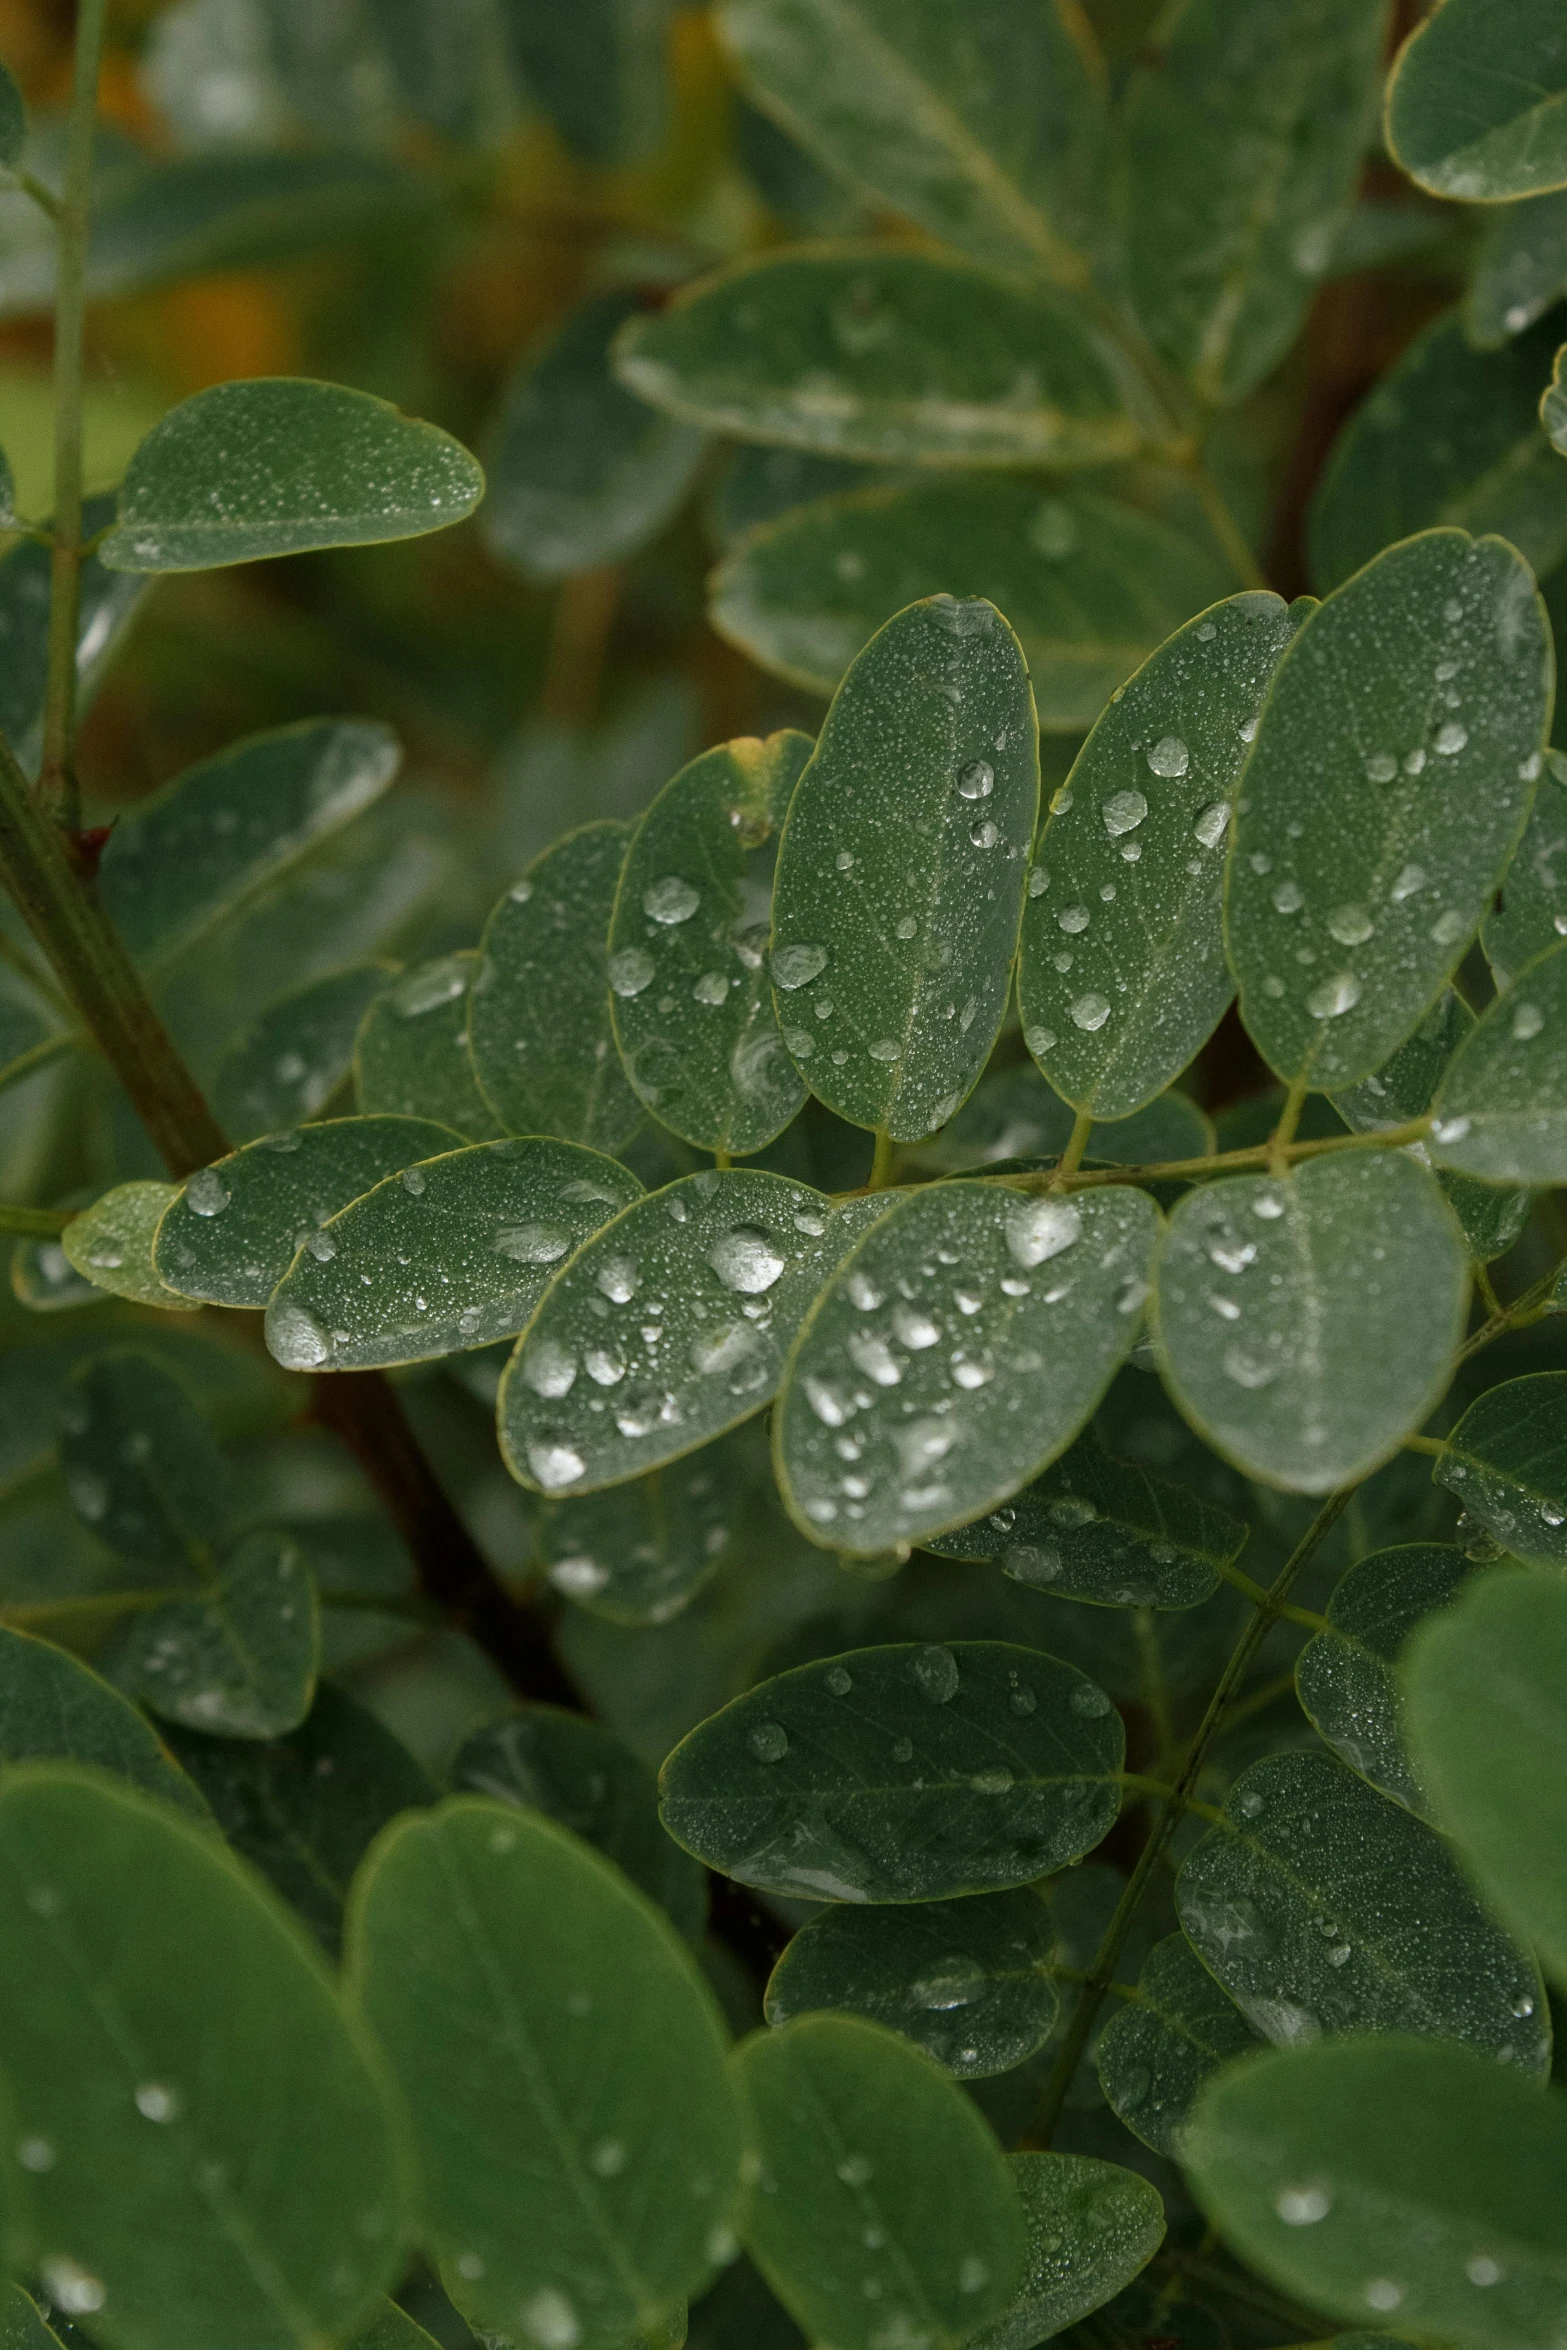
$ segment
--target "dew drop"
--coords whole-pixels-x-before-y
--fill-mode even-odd
[[[154,2081],[138,2084],[134,2092],[134,2101],[139,2111],[146,2119],[160,2124],[172,2122],[180,2112],[180,2099],[178,2093],[166,2084]]]
[[[761,1295],[774,1285],[786,1268],[786,1261],[765,1231],[755,1225],[741,1225],[718,1237],[708,1253],[708,1261],[726,1287],[738,1294]]]
[[[1220,800],[1213,803],[1201,811],[1194,825],[1194,836],[1204,848],[1211,849],[1218,847],[1225,836],[1231,811],[1229,802]]]
[[[1281,2187],[1275,2196],[1274,2207],[1280,2219],[1288,2226],[1296,2227],[1316,2224],[1326,2217],[1332,2208],[1334,2199],[1332,2189],[1324,2184],[1311,2183],[1305,2185]]]
[[[1165,778],[1180,778],[1189,770],[1189,754],[1187,744],[1180,738],[1169,735],[1160,739],[1146,754],[1147,763],[1152,773]]]
[[[1095,1033],[1106,1024],[1110,1016],[1110,1005],[1102,995],[1090,992],[1076,999],[1069,1007],[1069,1016],[1075,1025],[1085,1032]]]
[[[841,1664],[835,1664],[829,1667],[824,1677],[825,1685],[831,1695],[841,1697],[848,1694],[853,1685],[851,1673]]]
[[[495,1252],[521,1263],[547,1264],[556,1262],[569,1252],[572,1237],[564,1227],[544,1222],[532,1222],[521,1225],[505,1227],[496,1233],[493,1245]]]
[[[1041,1057],[1050,1051],[1057,1042],[1056,1033],[1046,1027],[1037,1025],[1026,1029],[1024,1040],[1029,1052],[1036,1057]]]
[[[976,760],[964,768],[958,778],[957,787],[959,793],[965,800],[976,801],[990,796],[994,787],[994,771],[992,766],[984,760]]]
[[[825,969],[828,959],[828,950],[821,945],[795,944],[775,948],[772,957],[772,974],[775,984],[782,990],[791,991],[809,983]]]
[[[1396,780],[1400,763],[1396,755],[1387,753],[1377,753],[1366,760],[1366,772],[1368,779],[1374,783],[1383,784]]]
[[[1276,911],[1282,914],[1292,914],[1300,911],[1304,903],[1304,896],[1298,884],[1291,879],[1277,885],[1271,893],[1271,902]]]
[[[41,2281],[50,2300],[67,2315],[89,2315],[103,2308],[107,2297],[106,2287],[96,2275],[69,2257],[57,2255],[43,2259],[40,2268]]]
[[[1006,1231],[1007,1249],[1015,1261],[1026,1268],[1032,1267],[1071,1248],[1083,1234],[1081,1212],[1069,1201],[1042,1198],[1021,1203],[1009,1218]]]
[[[1446,757],[1455,756],[1465,748],[1469,741],[1469,732],[1463,724],[1454,719],[1444,723],[1437,731],[1432,746],[1438,755]]]
[[[1134,789],[1128,789],[1115,794],[1101,805],[1100,813],[1106,831],[1112,839],[1134,832],[1148,815],[1148,802],[1142,793]],[[1180,774],[1185,771],[1183,767],[1169,771]],[[1149,764],[1153,764],[1154,754],[1149,753]],[[1166,772],[1155,767],[1155,772]]]
[[[959,1686],[959,1672],[956,1660],[948,1648],[938,1645],[928,1645],[919,1650],[912,1661],[911,1670],[920,1691],[932,1704],[945,1704],[956,1694]]]
[[[1059,928],[1070,935],[1080,934],[1089,927],[1091,916],[1088,907],[1073,904],[1058,911],[1056,918]]]
[[[187,1182],[185,1193],[186,1203],[193,1213],[206,1218],[214,1217],[223,1211],[230,1203],[232,1196],[212,1167],[198,1170]]]
[[[550,1339],[540,1339],[529,1346],[520,1358],[520,1376],[534,1392],[544,1398],[559,1398],[569,1392],[575,1380],[577,1369],[575,1355]]]
[[[1340,973],[1321,983],[1310,992],[1306,999],[1306,1008],[1312,1017],[1323,1020],[1339,1016],[1352,1010],[1360,1001],[1363,991],[1359,978],[1351,973]]]
[[[652,957],[642,948],[630,948],[618,952],[610,958],[607,966],[609,982],[614,993],[624,999],[634,998],[650,984],[655,974],[655,965]]]
[[[688,882],[677,876],[667,876],[652,884],[643,894],[642,903],[645,913],[660,925],[673,926],[685,922],[695,913],[700,903],[700,892]]]
[[[948,2012],[974,2003],[988,1988],[989,1978],[984,1968],[968,1955],[954,1954],[936,1961],[928,1973],[910,1984],[908,1996],[913,2005],[932,2012]]]
[[[1090,1682],[1084,1682],[1074,1689],[1070,1701],[1071,1711],[1081,1719],[1099,1719],[1111,1712],[1111,1699],[1103,1689]]]
[[[765,1720],[753,1726],[747,1734],[747,1746],[753,1757],[761,1763],[770,1765],[780,1762],[788,1752],[789,1742],[788,1735],[783,1725],[773,1720]]]
[[[1539,1006],[1530,1002],[1521,1002],[1514,1012],[1511,1024],[1511,1035],[1517,1041],[1527,1041],[1540,1034],[1545,1025],[1545,1017]]]
[[[1327,927],[1334,939],[1342,945],[1351,946],[1366,942],[1373,934],[1374,927],[1363,905],[1347,904],[1334,909],[1328,916]]]
[[[1428,878],[1424,868],[1417,863],[1410,862],[1402,868],[1392,884],[1390,895],[1393,902],[1402,903],[1425,886]]]

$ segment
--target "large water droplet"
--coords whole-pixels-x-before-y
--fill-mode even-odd
[[[989,763],[981,759],[973,762],[965,768],[958,777],[957,788],[961,796],[970,801],[980,800],[991,795],[994,787],[994,770]]]
[[[883,1338],[870,1332],[857,1331],[851,1333],[847,1341],[847,1351],[858,1368],[878,1386],[893,1387],[902,1381],[904,1366]]]
[[[1111,1710],[1111,1700],[1107,1693],[1096,1684],[1084,1682],[1073,1690],[1070,1702],[1072,1712],[1083,1719],[1096,1719],[1105,1717]]]
[[[639,1270],[631,1260],[622,1256],[613,1256],[606,1259],[597,1271],[596,1285],[602,1294],[614,1303],[626,1303],[634,1296],[640,1284]]]
[[[1286,880],[1277,885],[1271,893],[1271,902],[1277,912],[1288,915],[1300,911],[1304,904],[1304,896],[1298,884],[1293,880]]]
[[[1148,802],[1142,793],[1134,789],[1128,789],[1115,794],[1101,805],[1100,814],[1107,833],[1113,838],[1133,832],[1145,819],[1148,812]]]
[[[1444,723],[1438,730],[1433,741],[1433,748],[1438,755],[1449,757],[1457,755],[1466,747],[1469,741],[1468,729],[1460,722],[1451,720]]]
[[[585,1463],[570,1437],[562,1432],[547,1432],[527,1445],[527,1456],[530,1469],[541,1487],[550,1492],[569,1485],[585,1474]]]
[[[1187,774],[1189,767],[1189,751],[1184,741],[1172,735],[1166,735],[1147,751],[1146,758],[1150,770],[1156,775],[1167,778],[1178,778]]]
[[[1072,905],[1059,910],[1056,917],[1059,928],[1070,935],[1075,935],[1087,930],[1091,921],[1090,909],[1081,905]]]
[[[1306,999],[1306,1008],[1312,1017],[1325,1020],[1347,1013],[1359,1003],[1363,992],[1362,983],[1354,973],[1340,973],[1322,982],[1309,993]]]
[[[265,1337],[268,1350],[283,1367],[291,1370],[306,1371],[320,1368],[332,1358],[332,1345],[326,1333],[304,1309],[288,1301],[276,1301],[268,1307],[265,1318]]]
[[[649,886],[643,894],[642,903],[644,911],[653,920],[663,925],[673,926],[683,923],[695,913],[700,903],[700,892],[682,877],[666,876]]]
[[[539,1339],[529,1345],[521,1356],[519,1364],[520,1376],[533,1391],[544,1398],[557,1398],[568,1393],[575,1380],[577,1369],[575,1355],[550,1339]]]
[[[633,998],[650,984],[655,974],[655,965],[652,957],[643,948],[630,948],[618,952],[610,958],[607,967],[610,986],[617,995],[624,999]]]
[[[213,1168],[207,1167],[200,1170],[191,1176],[186,1185],[185,1198],[187,1206],[197,1215],[208,1218],[218,1215],[230,1204],[231,1194]]]
[[[775,948],[772,958],[772,977],[778,988],[787,991],[796,989],[816,978],[827,965],[828,950],[820,945],[794,944]]]
[[[1307,2184],[1282,2186],[1275,2195],[1274,2206],[1280,2219],[1287,2225],[1294,2227],[1316,2224],[1326,2217],[1332,2208],[1334,2199],[1333,2190],[1326,2183],[1312,2182]]]
[[[1221,800],[1211,804],[1200,813],[1194,825],[1194,836],[1204,848],[1215,849],[1225,837],[1231,811],[1229,802]]]
[[[1396,755],[1384,752],[1371,755],[1366,762],[1366,773],[1369,780],[1375,783],[1383,784],[1396,780],[1400,763]]]
[[[1095,1033],[1105,1025],[1110,1016],[1110,1005],[1104,997],[1096,993],[1087,993],[1073,1002],[1069,1008],[1069,1016],[1075,1025],[1086,1032]]]
[[[765,1231],[755,1225],[741,1225],[720,1236],[708,1251],[708,1262],[727,1288],[742,1294],[761,1294],[774,1285],[786,1268],[786,1261]]]
[[[1327,929],[1338,943],[1348,946],[1364,943],[1373,936],[1374,926],[1366,910],[1362,905],[1351,903],[1335,908],[1327,917]]]
[[[956,1660],[948,1648],[936,1644],[919,1649],[911,1663],[912,1674],[922,1694],[932,1703],[943,1704],[955,1697],[959,1687],[959,1671]]]
[[[929,1971],[909,1986],[909,1999],[913,2005],[933,2012],[946,2012],[969,2005],[982,1996],[988,1987],[989,1978],[984,1968],[970,1956],[954,1954],[936,1961]]]
[[[1527,1041],[1540,1034],[1546,1024],[1544,1014],[1539,1006],[1531,1002],[1520,1002],[1514,1012],[1511,1024],[1511,1034],[1516,1041]]]
[[[522,1225],[505,1227],[496,1233],[493,1245],[496,1252],[520,1263],[547,1264],[556,1262],[568,1252],[572,1244],[572,1236],[564,1227],[544,1222],[531,1222]]]
[[[1006,1232],[1007,1249],[1016,1262],[1025,1267],[1035,1266],[1073,1246],[1082,1235],[1082,1214],[1070,1201],[1043,1198],[1022,1202],[1009,1217]]]
[[[789,1744],[788,1736],[784,1726],[773,1720],[765,1720],[754,1725],[747,1734],[747,1745],[752,1755],[763,1764],[777,1764],[787,1755]]]

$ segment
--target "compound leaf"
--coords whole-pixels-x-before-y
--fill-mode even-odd
[[[213,1544],[222,1538],[228,1507],[226,1468],[207,1426],[178,1378],[140,1350],[119,1349],[88,1357],[66,1381],[58,1404],[59,1458],[68,1497],[79,1518],[109,1547],[124,1557],[189,1576],[212,1571]]]
[[[310,1708],[320,1656],[319,1603],[306,1557],[291,1535],[263,1529],[246,1536],[223,1566],[222,1572],[201,1595],[174,1599],[132,1618],[113,1646],[113,1669],[117,1682],[160,1718],[234,1739],[269,1740],[296,1728]]]
[[[0,1756],[7,1767],[25,1761],[67,1761],[91,1765],[108,1772],[200,1819],[207,1816],[201,1796],[141,1714],[107,1681],[66,1651],[17,1629],[0,1626],[0,1677],[6,1691],[6,1707],[0,1721]]]
[[[1444,1442],[1446,1448],[1433,1467],[1433,1478],[1456,1496],[1467,1513],[1511,1554],[1532,1566],[1561,1573],[1567,1565],[1567,1372],[1546,1372],[1508,1380],[1488,1390],[1470,1405]]]
[[[1242,2013],[1200,1961],[1183,1935],[1175,1934],[1157,1942],[1142,1966],[1134,2001],[1116,2007],[1098,2041],[1094,2060],[1105,2098],[1124,2125],[1157,2153],[1178,2155],[1194,2103],[1207,2081],[1235,2058],[1262,2044]]]
[[[1567,942],[1548,949],[1520,971],[1509,988],[1490,1005],[1455,1052],[1436,1100],[1429,1149],[1440,1165],[1492,1182],[1554,1183],[1567,1174]]]
[[[210,1098],[225,1130],[242,1141],[316,1117],[351,1072],[357,1035],[363,1018],[394,976],[394,966],[373,961],[327,975],[273,1002],[229,1042],[213,1081]]]
[[[361,1024],[355,1046],[354,1066],[359,1108],[367,1113],[438,1119],[451,1131],[473,1140],[495,1139],[502,1131],[474,1076],[468,1050],[472,984],[482,964],[478,953],[464,950],[416,965],[374,1001]]]
[[[1121,2165],[1081,2155],[1027,2152],[1010,2155],[1008,2165],[1024,2216],[1028,2248],[1024,2279],[1008,2309],[972,2337],[971,2350],[1028,2350],[1111,2301],[1152,2259],[1165,2235],[1164,2204],[1157,2187]]]
[[[1462,1551],[1447,1545],[1413,1544],[1378,1552],[1356,1563],[1338,1584],[1328,1605],[1328,1628],[1308,1642],[1296,1661],[1295,1678],[1300,1704],[1322,1737],[1375,1789],[1440,1827],[1409,1751],[1404,1729],[1404,1649],[1426,1618],[1453,1605],[1470,1571]]]
[[[168,1311],[196,1311],[196,1302],[182,1297],[159,1278],[153,1262],[154,1243],[161,1217],[179,1194],[179,1186],[148,1179],[115,1186],[67,1225],[59,1243],[68,1262],[87,1280],[101,1290]]]
[[[1388,86],[1385,124],[1390,153],[1413,179],[1436,195],[1467,202],[1500,202],[1567,186],[1567,30],[1553,11],[1541,11],[1528,0],[1446,0],[1405,41]]]

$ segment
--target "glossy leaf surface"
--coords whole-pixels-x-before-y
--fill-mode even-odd
[[[1526,330],[1567,292],[1567,195],[1561,192],[1505,205],[1487,218],[1477,265],[1466,300],[1465,315],[1470,338],[1481,348],[1494,348]]]
[[[288,1534],[260,1530],[245,1537],[202,1596],[176,1599],[134,1617],[113,1651],[115,1680],[157,1715],[187,1727],[241,1739],[271,1739],[295,1728],[310,1709],[320,1651],[318,1601],[305,1554]]]
[[[1381,1551],[1356,1563],[1336,1587],[1328,1607],[1329,1630],[1315,1635],[1296,1661],[1296,1685],[1301,1704],[1321,1736],[1372,1786],[1434,1825],[1441,1826],[1410,1754],[1404,1730],[1403,1650],[1426,1618],[1451,1607],[1461,1594],[1469,1569],[1462,1551],[1446,1545],[1414,1544]]]
[[[1124,1735],[1120,1718],[1099,1685],[1055,1658],[1000,1642],[961,1642],[954,1647],[898,1645],[858,1650],[777,1676],[737,1699],[692,1732],[666,1760],[660,1779],[662,1818],[679,1843],[739,1882],[794,1896],[852,1902],[923,1902],[1023,1885],[1092,1849],[1117,1816]]]
[[[1156,2253],[1166,2231],[1162,2198],[1151,2183],[1118,2164],[1080,2155],[1057,2153],[1012,2154],[1008,2162],[1028,2233],[1024,2280],[1010,2307],[973,2337],[973,2350],[1028,2350],[1111,2301]]]
[[[75,1762],[103,1770],[195,1817],[205,1817],[206,1808],[197,1791],[141,1714],[107,1681],[63,1649],[16,1629],[0,1626],[0,1674],[7,1696],[0,1728],[0,1751],[7,1766],[20,1762]]]
[[[355,1045],[355,1079],[360,1109],[367,1113],[441,1120],[451,1131],[476,1141],[496,1138],[502,1130],[476,1080],[469,1056],[470,989],[481,963],[477,952],[463,951],[415,965],[372,1004],[361,1025]]]
[[[213,1106],[228,1133],[241,1141],[317,1117],[351,1072],[357,1034],[366,1012],[392,981],[392,966],[367,962],[331,974],[275,1001],[231,1041],[212,1083]]]
[[[154,1241],[162,1216],[179,1194],[177,1186],[151,1179],[117,1185],[64,1228],[59,1245],[70,1264],[97,1289],[170,1311],[194,1311],[194,1302],[171,1290],[158,1276],[153,1261]]]
[[[1456,1052],[1438,1095],[1429,1149],[1441,1165],[1492,1182],[1553,1183],[1567,1173],[1567,944],[1559,944],[1522,969],[1507,992],[1490,1005]]]
[[[206,1424],[181,1381],[147,1354],[127,1348],[88,1357],[65,1383],[58,1405],[59,1459],[68,1497],[79,1517],[112,1549],[127,1558],[186,1576],[211,1570],[214,1544],[222,1538],[227,1511],[226,1470]]]
[[[1099,2080],[1110,2106],[1127,2128],[1156,2152],[1177,2156],[1195,2101],[1208,2080],[1235,2059],[1262,2044],[1239,2009],[1203,1965],[1184,1936],[1177,1933],[1157,1943],[1147,1957],[1137,1983],[1135,2001],[1116,2007],[1099,2039],[1094,2058]]]
[[[1541,12],[1525,0],[1448,0],[1405,42],[1387,92],[1386,129],[1390,151],[1408,175],[1437,195],[1461,201],[1494,202],[1533,195],[1567,185],[1567,32],[1552,11]]]
[[[1558,1571],[1567,1570],[1567,1372],[1545,1372],[1505,1381],[1476,1398],[1452,1430],[1432,1476],[1454,1494],[1469,1515],[1508,1552],[1535,1567]]]
[[[611,1622],[634,1626],[662,1623],[680,1612],[718,1569],[731,1549],[744,1499],[744,1468],[729,1442],[721,1438],[714,1444],[608,1491],[548,1503],[538,1514],[537,1542],[550,1582],[568,1599]]]

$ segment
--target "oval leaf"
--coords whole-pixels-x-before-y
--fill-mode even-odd
[[[318,1116],[351,1072],[357,1034],[365,1015],[393,978],[395,966],[373,961],[333,973],[279,999],[229,1041],[212,1084],[212,1104],[227,1133],[242,1141]]]
[[[1080,2155],[1030,2152],[1010,2155],[1008,2164],[1023,2213],[1029,2243],[1024,2280],[1007,2310],[972,2337],[971,2350],[1029,2350],[1113,2299],[1151,2260],[1165,2236],[1164,2202],[1156,2186],[1120,2165]]]
[[[1455,1052],[1437,1099],[1429,1149],[1441,1165],[1492,1182],[1555,1183],[1567,1175],[1567,942],[1548,950],[1520,972],[1509,989],[1491,1004]]]
[[[1497,903],[1486,917],[1481,935],[1498,987],[1504,990],[1524,966],[1567,936],[1567,770],[1567,754],[1550,749],[1526,830],[1504,875]]]
[[[100,1540],[121,1556],[187,1576],[210,1575],[228,1514],[227,1471],[206,1424],[177,1377],[144,1353],[127,1349],[103,1353],[82,1362],[64,1386],[58,1405],[59,1461],[71,1507]]]
[[[179,1186],[153,1180],[141,1180],[116,1186],[65,1227],[60,1244],[67,1261],[86,1279],[101,1290],[169,1311],[196,1311],[196,1303],[171,1290],[157,1274],[153,1259],[155,1236],[164,1213],[179,1196]]]
[[[1454,1604],[1470,1571],[1463,1553],[1450,1545],[1413,1544],[1382,1551],[1358,1562],[1337,1586],[1328,1605],[1328,1629],[1308,1642],[1296,1661],[1295,1678],[1300,1704],[1322,1737],[1373,1787],[1439,1827],[1409,1751],[1404,1733],[1402,1653],[1411,1636],[1429,1616]]]
[[[1547,1372],[1506,1381],[1477,1398],[1453,1428],[1431,1473],[1460,1500],[1466,1512],[1507,1551],[1531,1566],[1557,1571],[1567,1570],[1567,1372]]]
[[[945,1129],[919,1152],[921,1162],[957,1171],[1020,1159],[1056,1160],[1065,1151],[1074,1131],[1075,1113],[1030,1062],[989,1073]],[[1134,1166],[1208,1156],[1216,1147],[1212,1124],[1189,1097],[1170,1088],[1129,1118],[1094,1123],[1084,1156],[1089,1161]]]
[[[1531,200],[1509,203],[1487,216],[1476,267],[1465,304],[1465,323],[1472,339],[1481,348],[1495,348],[1527,329],[1567,292],[1567,195],[1559,192]]]
[[[1445,0],[1405,41],[1387,90],[1386,131],[1391,155],[1414,180],[1438,195],[1462,201],[1494,202],[1534,195],[1567,185],[1567,44],[1559,18],[1526,0]]]
[[[88,1764],[108,1772],[200,1819],[207,1816],[200,1794],[143,1717],[112,1685],[64,1650],[11,1627],[0,1627],[0,1679],[6,1691],[6,1707],[0,1721],[0,1753],[5,1763],[65,1761]]]
[[[536,1539],[551,1583],[576,1604],[609,1621],[629,1625],[663,1623],[681,1611],[722,1564],[731,1547],[749,1484],[745,1463],[722,1438],[717,1444],[606,1492],[544,1504],[536,1522]]]
[[[117,1682],[157,1715],[188,1727],[242,1739],[271,1739],[297,1727],[310,1708],[320,1653],[319,1609],[314,1583],[302,1550],[288,1534],[259,1530],[242,1541],[214,1583],[199,1597],[177,1599],[133,1617],[115,1647],[113,1669]]]
[[[1178,2156],[1194,2102],[1207,2081],[1235,2058],[1258,2048],[1260,2040],[1229,1996],[1206,1970],[1183,1935],[1175,1934],[1157,1943],[1144,1963],[1133,2002],[1116,2007],[1100,2036],[1094,2055],[1098,2078],[1109,2105],[1129,2130],[1157,2153]]]

